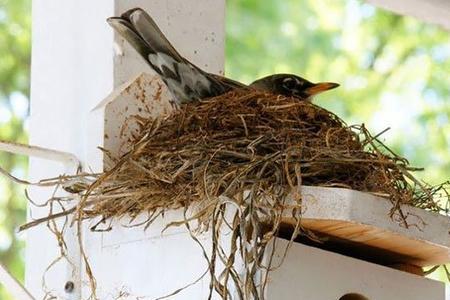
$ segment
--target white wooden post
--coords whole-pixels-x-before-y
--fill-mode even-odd
[[[102,170],[102,154],[95,148],[103,142],[100,120],[92,119],[91,110],[118,85],[143,71],[152,72],[129,46],[119,39],[115,40],[113,32],[105,22],[107,17],[119,14],[132,7],[142,7],[152,15],[179,51],[190,60],[210,72],[223,73],[224,51],[224,0],[157,0],[153,1],[101,0],[35,0],[33,4],[33,33],[30,144],[72,153],[83,161],[85,166],[96,170]],[[135,282],[134,286],[143,287],[138,292],[145,294],[170,291],[171,286],[163,288],[167,282],[188,284],[197,269],[204,271],[204,266],[191,265],[193,272],[189,275],[185,265],[175,261],[145,261],[145,267],[137,270],[140,274],[134,274],[134,262],[129,261],[130,255],[136,258],[136,265],[142,263],[142,259],[158,257],[152,251],[159,253],[169,252],[186,248],[185,256],[191,256],[194,246],[185,246],[186,241],[167,242],[160,248],[153,247],[155,240],[147,239],[146,245],[128,243],[129,251],[121,252],[108,251],[108,245],[114,249],[114,241],[103,241],[101,234],[84,235],[85,244],[92,261],[95,274],[99,279],[99,289],[104,291],[102,279],[106,276],[104,283],[108,286],[129,281],[141,276],[141,282]],[[46,273],[46,269],[53,260],[58,257],[59,250],[54,238],[44,225],[27,231],[26,266],[26,285],[37,299],[43,297],[42,275],[46,274],[46,288],[63,299],[85,299],[88,291],[81,292],[79,285],[82,280],[80,270],[64,260],[59,261]],[[30,180],[36,180],[51,177],[69,171],[59,164],[33,158],[30,161]],[[66,236],[69,248],[69,257],[75,266],[81,265],[74,228]],[[53,191],[31,188],[30,195],[36,202],[43,203]],[[30,207],[31,217],[41,217],[47,214],[47,209]],[[179,282],[170,277],[174,269],[185,269],[178,271],[182,278]],[[136,233],[126,230],[126,242]],[[74,290],[66,294],[64,287],[71,291],[69,280],[74,284]],[[154,277],[151,285],[148,277],[151,269]],[[113,262],[117,263],[116,268],[111,269]],[[117,234],[116,241],[124,238]],[[109,265],[103,269],[101,262]],[[121,285],[115,287],[119,294]],[[122,266],[127,260],[130,265]],[[202,256],[196,247],[195,252]]]
[[[395,13],[414,17],[429,23],[435,24],[439,25],[448,30],[450,30],[450,1],[446,0],[394,0],[396,1],[388,0],[366,0],[370,3],[381,8],[389,10]]]
[[[114,13],[114,4],[110,1],[76,1],[38,0],[33,2],[33,33],[30,138],[30,144],[72,153],[86,163],[87,137],[91,129],[87,127],[88,112],[97,100],[113,88],[113,55],[112,51],[113,37],[112,32],[104,24],[104,19]],[[26,266],[26,286],[38,300],[44,296],[43,279],[44,273],[47,289],[64,295],[64,288],[68,280],[78,284],[80,277],[79,270],[80,260],[72,230],[66,237],[69,248],[69,256],[72,261],[72,265],[65,260],[60,260],[46,273],[46,267],[59,256],[59,249],[54,237],[44,225],[27,231]],[[72,171],[67,169],[63,165],[35,158],[30,158],[30,179],[37,180]],[[51,194],[51,190],[45,191],[40,188],[33,188],[30,192],[31,197],[38,203],[43,203]],[[46,209],[30,206],[31,218],[43,217],[48,213]],[[78,288],[67,298],[78,299],[80,295]],[[94,160],[93,167],[99,167]]]

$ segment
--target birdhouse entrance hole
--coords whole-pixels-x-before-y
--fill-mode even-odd
[[[339,300],[368,300],[370,299],[360,294],[356,293],[348,293],[339,298]]]

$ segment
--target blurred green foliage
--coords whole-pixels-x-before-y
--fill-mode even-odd
[[[414,165],[427,167],[420,176],[432,183],[439,183],[450,178],[450,39],[447,31],[411,18],[398,16],[356,0],[227,0],[227,57],[226,70],[228,76],[249,83],[258,77],[277,72],[295,73],[314,81],[333,81],[341,83],[341,87],[318,97],[316,102],[338,114],[349,123],[364,123],[374,132],[378,132],[389,126],[393,129],[384,135],[387,144],[408,158]],[[27,142],[23,123],[26,119],[26,100],[29,94],[30,41],[31,29],[31,0],[0,0],[0,139],[12,141]],[[25,202],[21,188],[0,177],[0,258],[18,278],[23,278],[23,242],[14,234],[16,227],[25,220]],[[24,178],[27,160],[0,152],[0,165]],[[7,299],[0,287],[0,299]]]
[[[27,115],[30,77],[31,21],[31,0],[0,0],[0,140],[27,142],[27,136],[23,126]],[[24,222],[26,204],[23,194],[23,187],[18,186],[1,175],[0,180],[0,262],[6,265],[15,276],[22,279],[24,274],[23,257],[23,240],[16,235],[16,228]],[[0,151],[0,163],[1,167],[23,178],[26,172],[27,160],[23,157],[14,156]],[[0,287],[0,299],[9,299],[2,287]]]

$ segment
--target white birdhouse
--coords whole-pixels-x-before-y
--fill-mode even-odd
[[[328,188],[304,186],[302,191],[304,211],[301,225],[329,239],[323,245],[313,242],[293,243],[281,267],[270,273],[267,288],[267,299],[405,299],[412,300],[427,299],[445,299],[445,284],[404,271],[417,272],[422,267],[445,263],[450,259],[449,218],[438,214],[411,207],[403,207],[403,213],[409,216],[407,221],[415,226],[405,227],[398,217],[391,218],[388,213],[392,205],[388,200],[365,193],[341,188]],[[107,294],[119,291],[117,287],[127,287],[126,291],[132,295],[164,296],[198,278],[207,267],[200,250],[191,239],[186,229],[180,228],[172,229],[161,235],[161,230],[172,221],[182,219],[181,212],[174,212],[158,221],[158,225],[148,232],[116,226],[111,232],[87,236],[90,260],[99,268],[97,280],[103,282],[102,291]],[[151,86],[154,76],[142,74],[117,90],[95,109],[104,111],[105,120],[121,120],[115,124],[125,124],[126,112],[141,113],[142,117],[168,113],[172,108],[169,98],[147,97],[141,102],[140,93],[151,93],[142,89],[142,85]],[[127,141],[134,127],[105,126],[104,147],[118,154],[129,148]],[[206,277],[198,286],[193,286],[177,295],[173,299],[206,298],[208,290]],[[287,241],[279,238],[274,265],[281,261]],[[285,225],[295,224],[290,212],[285,212]],[[137,264],[131,263],[129,253],[133,253]],[[201,240],[210,248],[208,235]],[[165,262],[163,272],[158,266],[161,261]],[[327,288],[318,288],[319,281]],[[164,280],[151,280],[163,276]]]

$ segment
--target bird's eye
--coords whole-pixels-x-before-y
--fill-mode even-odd
[[[296,84],[296,81],[292,78],[285,78],[283,81],[283,86],[288,89],[292,89],[295,88]]]

